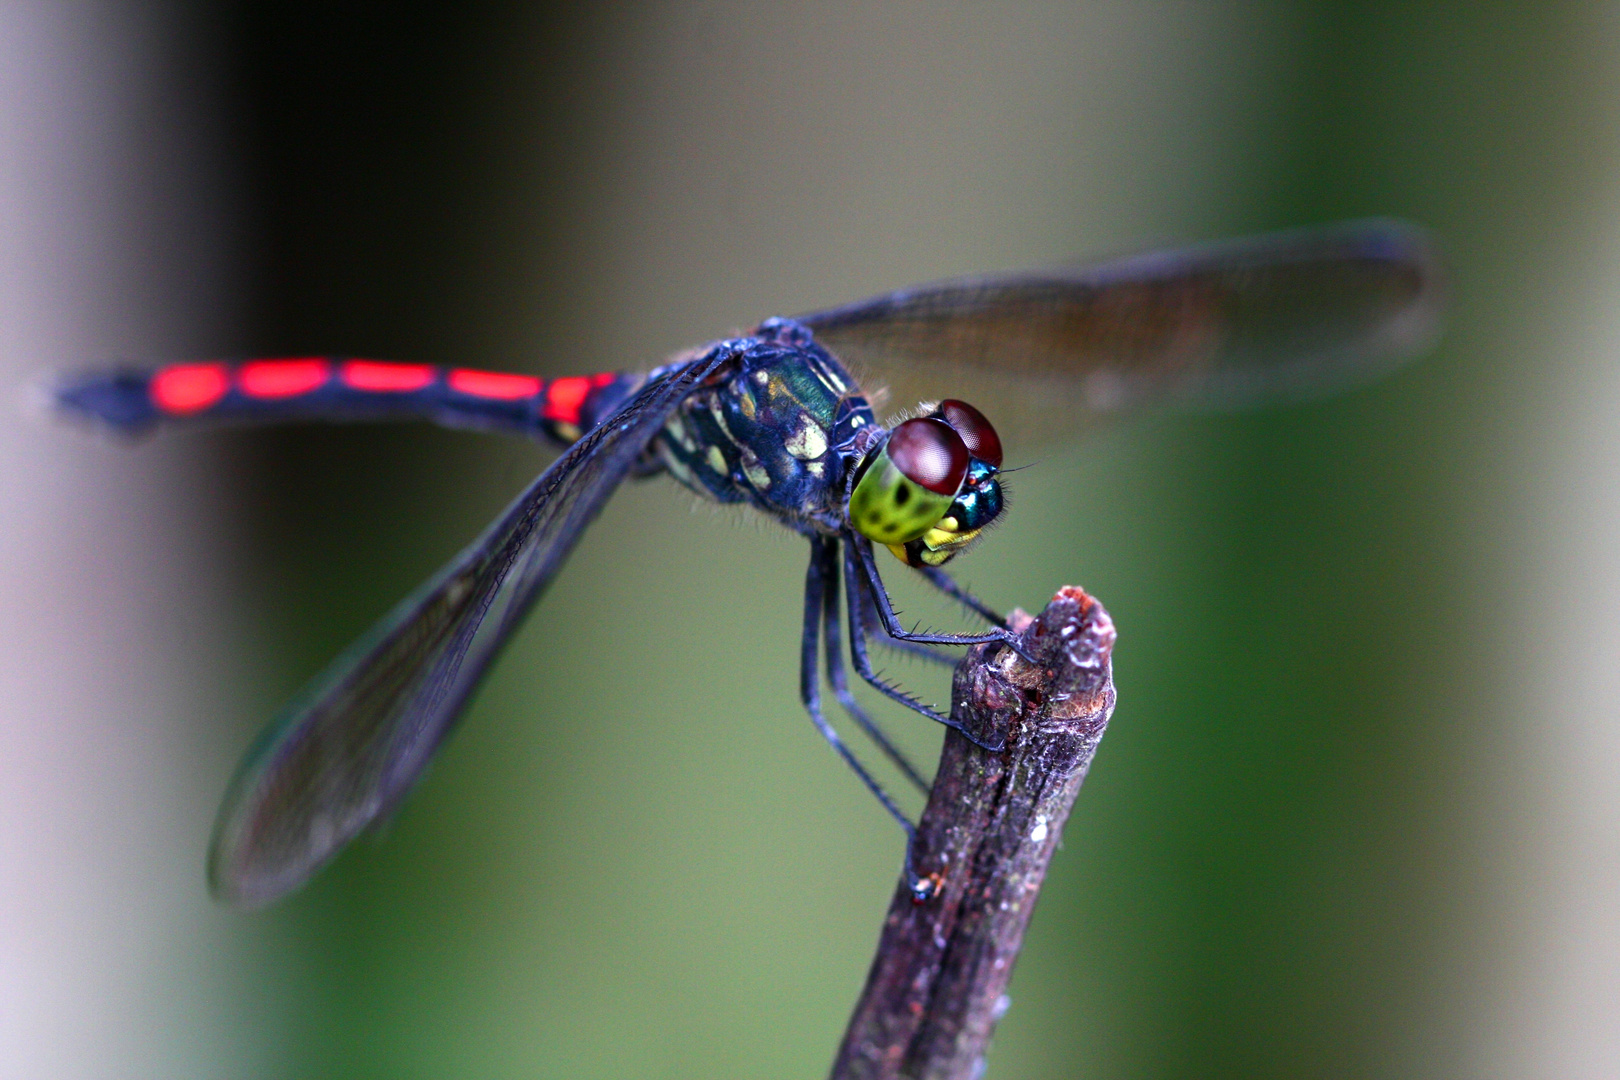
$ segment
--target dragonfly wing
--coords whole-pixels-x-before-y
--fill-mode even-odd
[[[948,396],[969,400],[997,421],[1007,410],[1049,434],[1074,431],[1088,415],[1160,399],[1239,404],[1261,398],[1302,396],[1380,373],[1426,346],[1437,332],[1441,289],[1437,260],[1422,231],[1392,221],[1366,221],[1147,255],[1089,268],[967,278],[927,285],[800,317],[820,341],[860,374],[889,390],[892,408]]]
[[[216,896],[246,906],[261,906],[297,887],[347,843],[399,803],[452,726],[487,666],[675,406],[730,355],[718,348],[651,381],[613,417],[585,435],[523,492],[484,534],[333,663],[275,722],[246,757],[221,807],[210,855],[209,876]]]

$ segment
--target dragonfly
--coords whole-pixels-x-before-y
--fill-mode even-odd
[[[1006,417],[1010,439],[1034,441],[1079,436],[1105,415],[1152,402],[1234,404],[1310,395],[1375,377],[1426,348],[1437,332],[1443,286],[1432,244],[1418,227],[1374,219],[1160,252],[1103,264],[945,280],[789,318],[770,317],[745,334],[705,344],[651,369],[556,377],[324,356],[115,368],[62,377],[50,390],[61,412],[129,435],[224,422],[419,420],[540,440],[561,453],[471,544],[372,627],[295,698],[248,750],[223,799],[209,852],[209,884],[220,900],[258,908],[292,891],[399,806],[460,717],[480,680],[613,492],[626,480],[663,474],[708,500],[751,507],[804,537],[809,547],[799,665],[801,701],[815,727],[907,835],[906,872],[920,903],[937,887],[911,870],[912,823],[827,717],[821,676],[843,712],[914,786],[928,785],[853,693],[842,646],[859,678],[884,696],[950,729],[959,725],[873,670],[872,643],[953,662],[940,647],[986,643],[1022,651],[1001,614],[957,585],[942,567],[977,542],[1003,513],[1003,439],[988,416]],[[978,632],[932,633],[903,626],[885,585],[878,548],[986,623]],[[921,402],[908,413],[880,422],[880,386],[892,401]]]

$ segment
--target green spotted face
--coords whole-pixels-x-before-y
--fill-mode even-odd
[[[998,516],[1002,507],[1002,495],[995,468],[975,458],[960,491],[943,518],[921,536],[903,545],[889,547],[898,559],[912,566],[941,566],[976,542],[986,526]]]
[[[848,510],[850,525],[863,536],[886,546],[901,560],[913,566],[939,566],[972,543],[1001,509],[1001,496],[996,474],[1002,459],[999,438],[982,414],[961,402],[947,399],[928,416],[898,424],[887,441],[869,459],[851,494]]]

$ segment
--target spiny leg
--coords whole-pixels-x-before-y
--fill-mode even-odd
[[[962,588],[941,569],[926,566],[915,568],[931,584],[994,626],[1005,627],[1007,622],[999,613]],[[936,648],[916,642],[885,635],[879,643],[886,648],[918,657],[954,668],[959,661],[958,657],[940,651]],[[863,624],[874,625],[882,622],[869,590],[862,589],[860,601],[864,604]]]
[[[905,875],[914,895],[924,898],[932,894],[934,886],[914,872],[911,852],[915,841],[915,827],[870,774],[825,718],[821,710],[818,659],[818,640],[824,605],[825,584],[821,554],[812,540],[813,549],[806,576],[803,633],[801,651],[801,700],[817,729],[906,833]]]
[[[963,588],[949,575],[939,568],[930,566],[917,567],[920,574],[937,588],[995,626],[1006,627],[1006,619]]]
[[[863,622],[861,612],[871,608],[870,597],[863,597],[861,604],[851,603],[849,607],[849,630],[852,659],[857,672],[867,683],[888,697],[927,718],[959,732],[976,744],[992,751],[1000,751],[1004,746],[987,744],[962,728],[957,721],[923,704],[914,697],[878,676],[872,668],[867,650],[867,629]],[[846,590],[852,595],[859,595],[867,586],[859,565],[858,556],[846,541],[844,568]]]
[[[850,530],[845,533],[846,543],[850,545],[859,564],[874,606],[887,635],[894,640],[929,644],[968,645],[995,642],[1005,643],[1021,656],[1033,662],[1015,633],[998,624],[987,632],[976,634],[943,634],[906,631],[901,624],[879,574],[869,541]]]
[[[836,540],[817,538],[812,540],[812,559],[819,563],[823,593],[823,639],[827,677],[835,695],[843,708],[905,776],[925,795],[930,788],[919,772],[892,742],[855,698],[849,687],[842,659],[839,637],[838,585],[840,574],[839,544]]]
[[[890,638],[885,635],[879,643],[886,648],[898,652],[919,657],[954,669],[960,658],[932,646]],[[880,621],[869,592],[864,590],[859,593],[858,599],[852,595],[850,603],[860,602],[863,606],[862,623],[869,626],[878,625]]]

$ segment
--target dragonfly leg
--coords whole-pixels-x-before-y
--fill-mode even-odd
[[[959,657],[943,651],[939,648],[914,642],[898,640],[886,636],[878,643],[886,648],[918,657],[940,664],[954,668],[959,661]],[[869,592],[862,590],[857,598],[852,596],[850,602],[860,602],[863,606],[862,621],[865,626],[877,625],[880,621]]]
[[[867,683],[886,696],[927,718],[959,732],[976,744],[994,752],[1002,750],[1003,746],[985,743],[964,729],[957,721],[925,705],[914,697],[876,674],[871,665],[867,647],[868,632],[861,613],[872,610],[873,602],[869,596],[863,596],[860,603],[851,603],[848,608],[851,657],[857,672]],[[852,544],[847,544],[844,560],[844,574],[847,591],[853,596],[861,595],[868,587]]]
[[[920,574],[938,589],[958,602],[996,627],[1006,627],[1006,619],[963,588],[948,574],[936,567],[923,566],[917,568]]]
[[[1034,662],[1020,642],[1018,635],[999,624],[988,631],[976,634],[946,634],[906,631],[901,624],[879,574],[869,541],[850,530],[846,535],[846,542],[851,546],[860,566],[875,609],[886,633],[891,639],[926,644],[967,645],[995,642],[1003,642],[1025,659]]]
[[[921,899],[932,895],[935,885],[915,873],[912,867],[912,854],[916,833],[915,827],[884,789],[876,781],[823,715],[820,702],[820,680],[818,662],[819,641],[826,589],[824,561],[819,550],[813,550],[806,576],[804,619],[801,653],[801,699],[810,717],[820,733],[902,828],[907,838],[905,868],[908,884],[914,895]]]
[[[961,588],[942,571],[931,567],[918,568],[931,583],[996,626],[1005,626],[1004,620],[990,608]],[[917,656],[933,662],[953,667],[958,663],[959,658],[919,642],[886,635],[880,643],[887,648]],[[863,606],[863,622],[870,626],[883,622],[869,590],[862,588],[859,592],[859,601]],[[852,594],[851,603],[858,602]]]
[[[918,771],[856,699],[850,689],[843,663],[839,639],[839,614],[838,599],[840,568],[839,548],[836,540],[812,539],[812,558],[820,564],[823,595],[822,639],[824,644],[826,673],[834,694],[846,713],[860,726],[880,749],[919,791],[928,794],[929,786]]]

